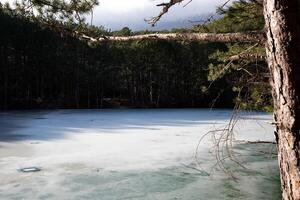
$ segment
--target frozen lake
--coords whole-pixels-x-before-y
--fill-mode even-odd
[[[27,111],[0,113],[0,199],[80,199],[121,200],[125,199],[136,200],[162,200],[253,199],[268,199],[273,200],[280,199],[280,186],[276,155],[274,155],[275,148],[274,144],[236,144],[233,151],[238,160],[246,169],[230,162],[226,162],[226,166],[231,171],[237,179],[233,180],[216,165],[216,159],[214,154],[212,138],[209,134],[202,142],[198,150],[198,166],[194,156],[199,139],[209,131],[222,128],[229,122],[232,111],[228,110],[184,109],[171,109],[125,110],[70,110],[44,111],[31,112]],[[256,141],[256,140],[273,141],[273,127],[267,123],[272,121],[272,115],[264,113],[243,113],[236,127],[235,139],[239,140]],[[33,173],[23,173],[17,170],[25,167],[40,167],[41,171]]]

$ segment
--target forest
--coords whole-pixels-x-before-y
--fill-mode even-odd
[[[258,110],[272,111],[272,101],[268,77],[269,79],[264,49],[261,44],[232,42],[228,43],[218,42],[162,40],[143,40],[122,42],[116,41],[105,41],[97,43],[91,43],[73,34],[70,30],[73,25],[50,25],[23,12],[22,9],[12,8],[7,5],[1,5],[0,12],[0,22],[1,26],[0,37],[0,68],[1,72],[0,85],[0,109],[4,109],[61,108],[109,108],[113,107],[154,108],[213,107],[230,108],[239,102],[243,108]],[[174,33],[207,32],[216,33],[262,31],[264,24],[262,6],[255,1],[237,1],[227,8],[219,8],[217,12],[217,19],[196,25],[191,29],[177,29],[161,31],[163,33]],[[86,25],[80,28],[86,35],[123,36],[129,36],[152,32],[144,31],[135,32],[126,27],[118,31],[111,31],[106,28]]]

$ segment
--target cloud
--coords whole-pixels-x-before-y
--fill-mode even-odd
[[[150,26],[145,23],[144,19],[154,16],[158,15],[161,9],[160,7],[156,7],[156,4],[167,1],[168,0],[100,0],[100,5],[94,9],[94,25],[102,25],[108,28],[115,29],[119,29],[125,26],[129,26],[136,30],[141,29],[150,28]],[[221,5],[226,0],[194,0],[187,6],[183,8],[183,4],[172,7],[169,12],[162,18],[160,23],[164,23],[165,24],[169,22],[174,24],[174,22],[179,21],[186,21],[188,18],[214,12],[217,5]],[[13,2],[16,0],[0,0],[0,2]]]
[[[128,1],[122,0],[101,0],[100,2],[100,6],[98,7],[98,11],[99,10],[112,13],[119,13],[117,14],[124,13],[129,13],[133,11],[133,12],[137,10],[143,10],[152,5],[153,1],[145,0],[126,0]]]
[[[163,2],[163,0],[157,0],[153,1],[149,0],[103,0],[100,2],[100,6],[95,9],[94,14],[95,24],[99,25],[103,25],[108,28],[117,29],[127,26],[137,29],[150,28],[150,26],[145,23],[144,20],[145,19],[158,15],[162,8],[156,6],[156,4]],[[168,22],[173,23],[176,21],[187,21],[188,18],[196,16],[210,13],[215,12],[216,6],[222,4],[225,0],[194,0],[187,6],[183,8],[183,4],[172,7],[169,12],[162,18],[160,23],[166,24]]]

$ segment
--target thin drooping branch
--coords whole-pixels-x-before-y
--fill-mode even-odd
[[[259,43],[263,44],[265,40],[265,35],[261,32],[256,32],[234,33],[226,33],[222,34],[208,33],[167,33],[165,34],[161,33],[153,34],[149,34],[130,36],[102,36],[97,38],[93,38],[88,36],[84,34],[81,34],[77,32],[77,36],[78,35],[82,38],[90,41],[90,42],[113,41],[126,41],[151,39],[154,40],[173,40],[194,41],[198,41],[221,42],[234,42],[255,43]]]

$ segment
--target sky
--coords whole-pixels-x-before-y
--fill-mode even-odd
[[[94,11],[94,16],[93,25],[102,25],[107,28],[113,30],[120,29],[126,26],[134,30],[153,29],[143,20],[157,15],[158,15],[162,7],[156,7],[155,5],[163,2],[167,2],[170,0],[99,0],[100,4]],[[169,29],[172,27],[176,28],[183,27],[191,26],[190,19],[194,20],[198,17],[214,13],[217,5],[221,5],[226,0],[194,0],[184,8],[184,4],[190,1],[186,0],[182,5],[177,5],[170,9],[168,14],[164,16],[154,29]],[[7,1],[12,2],[16,0],[0,0],[2,3]]]

